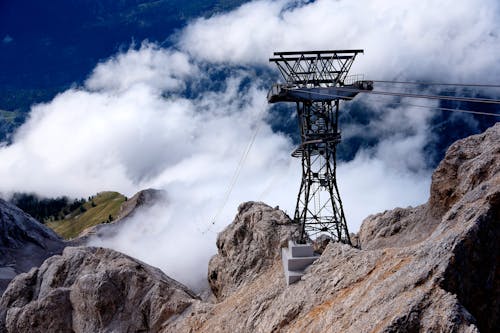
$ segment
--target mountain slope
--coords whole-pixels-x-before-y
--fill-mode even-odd
[[[20,273],[28,271],[32,267],[38,266],[47,258],[62,251],[65,243],[54,232],[37,221],[16,207],[1,199],[0,200],[0,294],[3,292],[10,280]]]
[[[79,233],[78,238],[73,241],[74,244],[82,245],[86,245],[91,238],[95,239],[98,238],[105,238],[115,236],[133,216],[143,209],[148,208],[156,204],[167,204],[167,196],[165,190],[147,189],[145,190],[141,190],[132,197],[125,201],[121,204],[115,219],[108,223],[101,223],[88,228]]]
[[[116,219],[120,211],[121,206],[126,201],[126,197],[117,192],[101,192],[78,208],[69,214],[62,220],[50,221],[45,224],[52,229],[62,237],[66,239],[72,239],[78,236],[82,231],[86,229],[102,223],[108,223]]]

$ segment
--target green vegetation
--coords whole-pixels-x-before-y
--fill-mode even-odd
[[[76,237],[84,230],[90,227],[103,223],[110,223],[119,213],[121,205],[126,201],[126,197],[117,192],[101,192],[95,196],[83,201],[78,207],[67,214],[60,220],[45,220],[46,225],[52,229],[62,237],[66,239],[71,239]]]
[[[0,110],[0,119],[2,119],[10,123],[14,122],[15,119],[17,115],[17,113],[16,111],[12,111]]]
[[[82,205],[86,201],[83,199],[79,200],[75,199],[72,203],[68,197],[47,198],[41,198],[34,193],[14,193],[10,201],[12,203],[39,221],[44,222],[51,220],[63,218],[64,216]]]
[[[0,110],[0,143],[8,140],[11,133],[25,121],[26,114],[24,114],[18,110],[14,111]],[[0,93],[0,100],[2,98]]]

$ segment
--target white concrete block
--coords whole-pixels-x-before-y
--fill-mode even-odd
[[[291,240],[288,241],[289,248],[293,257],[312,257],[314,253],[313,247],[312,244],[298,244],[294,242]]]
[[[314,254],[313,248],[311,244],[297,244],[292,241],[289,241],[289,248],[282,248],[282,263],[284,271],[285,280],[288,285],[292,284],[300,280],[303,274],[305,269],[317,259],[320,257]]]
[[[315,255],[314,257],[310,257],[288,258],[287,263],[288,270],[296,271],[300,271],[305,269],[310,265],[316,260],[319,258]]]

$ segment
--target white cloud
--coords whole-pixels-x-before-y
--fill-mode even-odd
[[[102,190],[117,190],[129,196],[141,189],[151,187],[165,189],[169,195],[169,207],[155,208],[138,216],[131,232],[126,229],[118,236],[98,244],[118,249],[158,266],[174,277],[192,285],[198,285],[205,274],[207,259],[215,253],[215,236],[233,217],[239,202],[257,199],[273,175],[268,169],[278,170],[289,163],[290,140],[282,134],[274,133],[264,119],[267,113],[266,91],[258,88],[258,79],[243,71],[236,71],[224,82],[222,90],[201,91],[199,96],[188,100],[177,93],[184,82],[162,85],[161,77],[175,77],[179,71],[178,65],[167,72],[156,73],[153,69],[171,65],[179,56],[151,45],[146,45],[137,50],[131,50],[99,65],[83,87],[62,93],[49,103],[34,106],[28,120],[16,133],[13,144],[0,149],[0,174],[2,178],[0,192],[31,191],[47,196],[69,195],[85,197]],[[259,131],[240,174],[235,188],[213,227],[211,222],[223,203],[231,179],[243,152],[257,129]],[[186,81],[201,76],[195,64],[180,70]],[[181,249],[186,257],[183,261],[177,260]],[[248,78],[255,81],[241,86]],[[145,68],[146,74],[141,76],[141,67]]]
[[[33,191],[46,196],[69,195],[85,197],[101,190],[117,190],[129,196],[141,189],[151,187],[165,189],[169,195],[168,207],[155,207],[138,215],[118,236],[97,243],[118,249],[159,267],[176,278],[195,287],[205,278],[207,260],[215,252],[215,234],[232,220],[239,202],[250,200],[261,200],[280,207],[293,215],[300,178],[300,160],[291,158],[292,143],[288,137],[272,131],[268,118],[265,85],[247,66],[265,64],[272,51],[281,50],[327,48],[365,48],[366,53],[357,60],[357,70],[377,78],[398,78],[475,81],[492,80],[500,75],[498,32],[498,4],[494,1],[404,1],[335,1],[323,0],[312,3],[296,3],[288,1],[258,1],[249,3],[229,13],[194,21],[181,32],[177,51],[146,44],[115,56],[97,65],[83,86],[62,93],[49,103],[33,106],[29,119],[16,133],[12,145],[0,148],[0,192]],[[355,159],[338,167],[339,183],[350,230],[356,231],[364,217],[381,210],[422,203],[427,199],[430,177],[423,148],[430,136],[428,125],[433,112],[423,109],[388,105],[373,97],[365,97],[362,102],[378,115],[365,124],[341,124],[345,137],[379,138],[378,144],[371,149],[359,151]],[[240,159],[257,128],[258,133],[232,192],[224,206],[225,196]],[[220,88],[210,82],[213,72],[222,69],[228,74]],[[196,87],[195,98],[184,95],[186,87]],[[349,112],[349,104],[345,104],[342,112]],[[396,99],[383,100],[390,104]]]
[[[353,69],[373,79],[390,79],[398,77],[416,79],[432,79],[449,82],[453,80],[481,82],[488,80],[493,83],[500,74],[500,66],[493,66],[500,51],[500,19],[499,1],[489,0],[479,2],[472,0],[453,1],[411,0],[406,1],[368,0],[352,1],[321,0],[313,2],[287,1],[253,1],[232,12],[208,18],[200,18],[186,28],[180,39],[180,46],[198,59],[222,63],[265,64],[274,50],[337,49],[363,48],[366,53],[358,59]]]
[[[346,217],[350,231],[358,230],[362,222],[370,213],[380,212],[397,207],[415,206],[424,203],[428,198],[430,183],[430,173],[424,169],[417,173],[410,172],[404,169],[394,168],[393,159],[388,159],[383,155],[370,156],[362,151],[354,160],[340,165],[337,174]],[[399,158],[398,154],[395,154],[394,159]],[[409,155],[407,150],[405,155]]]
[[[85,84],[88,89],[92,91],[109,92],[117,93],[132,89],[142,85],[158,91],[169,90],[176,90],[184,88],[184,80],[197,73],[197,67],[191,63],[187,55],[177,51],[162,49],[151,43],[143,43],[139,50],[131,49],[126,53],[121,53],[113,57],[102,63],[98,64]]]
[[[252,159],[256,167],[265,167],[267,158],[280,149],[288,147],[289,143],[285,137],[272,132],[263,120],[267,107],[264,91],[258,89],[253,85],[241,93],[238,87],[243,77],[241,72],[227,80],[225,90],[216,92],[208,91],[192,101],[173,94],[166,98],[162,95],[172,90],[158,88],[158,80],[150,78],[154,75],[147,75],[141,80],[133,79],[126,90],[102,72],[115,72],[120,77],[129,77],[128,70],[138,72],[137,63],[144,63],[144,67],[150,68],[151,53],[158,52],[162,57],[165,51],[149,47],[144,47],[119,56],[120,62],[113,61],[99,65],[87,82],[92,82],[91,89],[87,87],[69,90],[57,96],[51,103],[34,106],[28,121],[16,133],[13,144],[0,150],[3,156],[8,156],[0,166],[0,174],[15,175],[2,183],[2,191],[17,190],[34,191],[48,195],[86,195],[97,191],[111,188],[130,194],[146,186],[167,187],[170,183],[181,181],[188,185],[197,184],[210,176],[226,177],[234,168],[243,146],[251,137],[254,126],[264,127],[254,147],[261,154]],[[163,61],[168,65],[172,58],[166,57]],[[137,61],[142,54],[145,59]]]

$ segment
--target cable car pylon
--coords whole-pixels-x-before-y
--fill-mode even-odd
[[[302,177],[293,221],[301,225],[300,243],[305,243],[308,238],[314,238],[321,234],[328,234],[336,241],[351,244],[350,238],[336,177],[336,146],[342,140],[338,125],[340,100],[351,100],[361,91],[369,91],[373,89],[373,82],[362,80],[357,76],[348,77],[348,73],[357,55],[364,50],[322,50],[322,51],[276,52],[268,61],[275,63],[284,79],[283,83],[274,84],[268,94],[268,103],[289,102],[296,103],[301,139],[301,144],[292,152],[292,156],[302,160]]]

